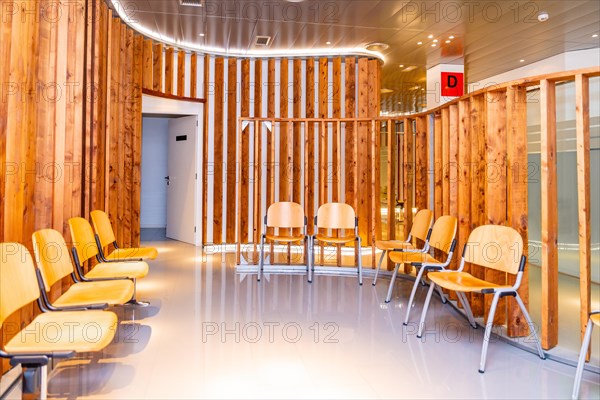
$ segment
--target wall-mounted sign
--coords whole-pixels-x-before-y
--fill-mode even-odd
[[[441,72],[441,95],[448,97],[461,97],[464,93],[464,74],[457,72]]]

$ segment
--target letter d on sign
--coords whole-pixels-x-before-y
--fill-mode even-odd
[[[456,72],[441,72],[442,92],[442,96],[449,97],[461,97],[464,93],[464,74]]]

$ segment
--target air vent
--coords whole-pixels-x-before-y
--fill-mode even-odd
[[[256,46],[269,46],[271,42],[271,37],[269,36],[256,36],[254,44]]]
[[[366,45],[365,48],[370,51],[380,52],[383,51],[387,50],[389,47],[389,45],[385,43],[375,42],[374,42]]]
[[[183,6],[200,7],[202,7],[202,0],[179,0],[179,4]]]

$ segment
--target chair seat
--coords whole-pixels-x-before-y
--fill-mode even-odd
[[[156,248],[148,247],[141,247],[139,248],[122,248],[116,249],[106,256],[106,259],[111,260],[139,259],[149,259],[154,260],[158,256],[158,252]]]
[[[325,243],[330,243],[341,244],[351,242],[356,240],[355,236],[333,237],[321,234],[316,234],[315,237],[316,240]]]
[[[593,324],[600,326],[600,314],[593,314],[591,315],[590,316],[590,320],[591,320]]]
[[[397,250],[412,249],[416,249],[411,243],[403,241],[395,240],[386,240],[384,241],[376,241],[375,245],[378,249],[383,250]]]
[[[508,288],[508,285],[499,285],[477,278],[466,272],[430,272],[428,275],[429,279],[438,285],[449,290],[464,292],[479,292],[484,289]]]
[[[122,280],[91,282],[83,282],[74,284],[52,304],[58,307],[84,305],[88,304],[107,303],[110,305],[123,304],[130,300],[134,294],[134,286],[132,281],[127,279]]]
[[[148,273],[149,268],[147,263],[143,261],[132,261],[130,262],[119,262],[101,263],[97,265],[84,276],[87,278],[144,278]]]
[[[113,340],[117,327],[117,316],[113,312],[92,310],[94,311],[80,311],[50,312],[40,314],[26,327],[5,345],[5,350],[9,353],[23,353],[42,354],[65,351],[88,352],[98,351],[104,348]]]
[[[441,264],[442,263],[427,253],[398,252],[391,252],[389,257],[395,264],[414,263]]]
[[[275,242],[283,242],[288,243],[301,241],[305,238],[304,234],[293,235],[289,236],[285,235],[272,235],[268,234],[265,236],[267,240]]]

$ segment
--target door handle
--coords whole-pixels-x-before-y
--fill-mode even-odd
[[[170,176],[168,176],[164,177],[164,178],[167,184],[167,187],[170,183]]]

